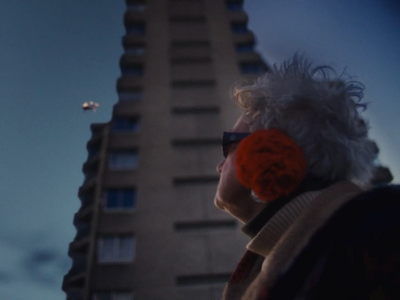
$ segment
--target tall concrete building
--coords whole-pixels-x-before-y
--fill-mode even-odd
[[[247,240],[239,231],[239,223],[214,207],[213,200],[219,176],[215,167],[222,158],[220,142],[222,131],[230,128],[238,117],[238,110],[229,99],[229,86],[244,75],[253,78],[266,70],[266,66],[254,49],[254,36],[247,28],[247,16],[242,7],[242,0],[160,0],[128,1],[124,21],[126,32],[122,40],[124,52],[120,60],[121,76],[117,81],[118,102],[114,107],[110,123],[91,125],[92,137],[87,144],[88,158],[83,167],[85,180],[78,192],[82,205],[73,220],[78,233],[68,249],[73,264],[62,285],[68,300],[85,300],[180,299],[220,299],[223,287],[244,252],[244,246]]]
[[[74,219],[77,235],[70,245],[68,253],[74,263],[64,279],[63,288],[69,300],[123,300],[142,299],[173,300],[220,299],[224,285],[243,253],[247,239],[239,231],[239,223],[214,207],[213,200],[219,176],[214,168],[222,157],[220,144],[222,131],[230,128],[238,117],[238,110],[228,98],[231,85],[244,75],[251,80],[268,69],[254,49],[254,36],[247,28],[247,16],[243,9],[241,0],[126,0],[127,8],[124,18],[126,33],[122,40],[124,52],[120,60],[121,76],[117,81],[118,102],[114,106],[111,122],[91,125],[92,136],[87,144],[88,158],[82,169],[86,177],[78,193],[82,204]],[[381,168],[375,184],[387,182],[390,175],[385,168]]]

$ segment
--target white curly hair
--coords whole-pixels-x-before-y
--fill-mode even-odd
[[[266,74],[262,76],[253,84],[243,82],[235,84],[233,88],[233,95],[236,101],[244,110],[252,131],[262,128],[275,128],[284,132],[300,146],[304,153],[308,163],[307,176],[332,183],[342,180],[352,180],[362,184],[368,184],[372,176],[373,162],[375,155],[372,143],[368,139],[369,126],[360,115],[359,109],[365,110],[368,104],[360,102],[363,96],[364,86],[350,77],[342,75],[338,77],[333,69],[327,66],[319,66],[313,67],[311,62],[296,55],[292,59],[285,62],[279,67],[275,65]]]

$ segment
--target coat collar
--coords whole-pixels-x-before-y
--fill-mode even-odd
[[[316,197],[322,193],[322,191],[313,191],[304,193],[294,198],[273,215],[264,226],[247,245],[247,249],[260,255],[266,257],[280,238],[293,223],[295,220],[302,212]]]
[[[247,249],[267,258],[268,255],[280,239],[293,224],[297,218],[311,207],[315,200],[319,202],[319,199],[329,198],[339,190],[339,192],[345,194],[349,192],[362,191],[359,187],[350,182],[339,182],[323,190],[306,192],[294,198],[286,204],[270,218],[262,228],[247,245]]]

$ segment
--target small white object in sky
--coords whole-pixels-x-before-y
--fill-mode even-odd
[[[94,112],[96,112],[96,107],[99,107],[99,104],[92,101],[88,102],[83,103],[82,108],[84,111],[91,110]]]

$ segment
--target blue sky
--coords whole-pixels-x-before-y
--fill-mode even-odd
[[[75,230],[72,224],[73,214],[79,209],[78,190],[83,181],[82,167],[87,155],[85,146],[90,136],[89,124],[109,121],[113,105],[117,100],[115,84],[119,74],[118,61],[122,53],[121,38],[124,33],[122,22],[125,1],[97,0],[5,0],[0,2],[0,135],[2,142],[0,153],[0,297],[7,300],[38,299],[65,299],[61,287],[62,277],[69,270],[70,260],[67,256],[68,243],[74,238]],[[365,100],[372,103],[366,113],[371,125],[371,137],[377,141],[381,150],[380,161],[390,167],[396,182],[400,182],[400,164],[397,158],[400,148],[400,143],[397,132],[400,127],[400,54],[400,7],[397,1],[383,0],[247,0],[245,8],[250,18],[249,26],[257,36],[259,50],[270,64],[289,58],[297,51],[319,63],[331,64],[340,72],[346,67],[348,72],[366,85]],[[84,101],[95,101],[101,105],[96,114],[82,111],[80,107]]]

